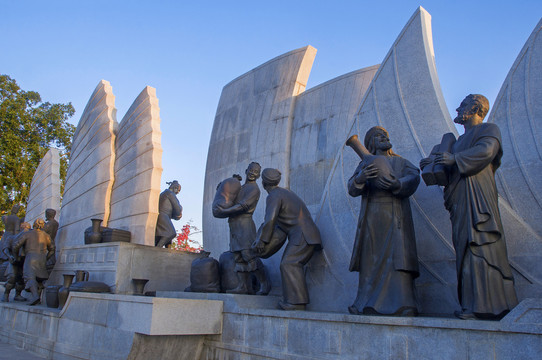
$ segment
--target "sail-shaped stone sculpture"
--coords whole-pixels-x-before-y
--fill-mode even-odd
[[[59,221],[59,228],[57,236],[57,249],[67,246],[83,244],[84,230],[91,225],[90,218],[98,218],[104,220],[103,225],[106,226],[109,218],[111,191],[113,186],[115,154],[114,149],[117,123],[116,118],[115,99],[109,82],[102,80],[95,89],[83,112],[73,138],[69,165],[66,178]]]
[[[139,95],[129,109],[119,125],[115,145],[115,165],[114,169],[115,179],[112,191],[109,227],[122,229],[130,231],[132,243],[154,246],[154,235],[158,211],[158,201],[160,193],[160,182],[162,170],[161,160],[162,154],[159,110],[156,89],[147,86]]]
[[[518,272],[515,279],[519,297],[523,298],[542,294],[542,197],[540,189],[542,188],[542,34],[542,19],[534,29],[511,68],[504,82],[488,117],[488,121],[497,124],[501,130],[502,138],[503,155],[496,179],[500,197],[500,208],[512,267]]]
[[[34,174],[30,187],[26,209],[25,221],[31,224],[38,218],[45,219],[45,210],[49,208],[56,210],[58,214],[60,207],[60,190],[61,186],[60,177],[60,159],[59,150],[54,148],[50,148],[42,159]]]
[[[294,107],[294,96],[304,91],[316,52],[313,47],[309,46],[290,52],[273,59],[232,81],[224,87],[219,101],[210,141],[204,188],[203,213],[204,241],[205,247],[219,254],[229,248],[229,233],[227,222],[212,217],[211,206],[218,183],[236,172],[244,176],[244,171],[251,161],[258,161],[264,167],[275,167],[281,169],[285,179],[288,179],[292,122],[292,114]],[[256,222],[263,218],[264,202],[260,201],[254,215]]]

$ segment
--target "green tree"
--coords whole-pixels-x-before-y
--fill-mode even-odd
[[[0,183],[1,187],[0,202],[0,211],[2,215],[9,213],[14,204],[23,204],[19,216],[24,215],[29,190],[34,173],[41,160],[51,146],[60,149],[60,172],[62,188],[65,180],[71,142],[76,127],[66,121],[76,112],[71,104],[52,104],[48,102],[42,102],[39,93],[32,91],[25,91],[20,88],[15,80],[6,75],[0,75]],[[0,222],[0,227],[4,226]]]

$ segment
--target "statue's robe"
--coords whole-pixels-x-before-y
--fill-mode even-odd
[[[452,148],[456,163],[451,168],[449,185],[445,187],[444,197],[446,209],[450,212],[453,235],[453,243],[455,248],[458,279],[458,294],[463,313],[473,313],[480,317],[499,317],[505,314],[517,304],[517,300],[511,268],[508,261],[505,239],[498,204],[498,196],[495,180],[495,172],[500,165],[502,154],[501,137],[499,129],[494,123],[483,123],[468,130],[459,138]]]
[[[395,155],[385,157],[391,166],[394,176],[400,181],[401,187],[394,192],[377,188],[373,180],[360,184],[356,183],[355,178],[366,165],[362,160],[348,183],[349,194],[354,197],[362,195],[362,202],[350,265],[350,271],[359,271],[359,284],[357,296],[350,310],[361,313],[375,313],[393,315],[399,315],[406,311],[417,312],[414,284],[414,279],[419,276],[419,271],[413,222],[409,198],[416,190],[420,181],[418,168],[402,157]]]
[[[235,203],[240,205],[242,209],[242,212],[236,215],[229,217],[228,221],[230,229],[230,250],[234,252],[250,249],[252,244],[256,239],[256,227],[252,217],[257,205],[260,195],[260,191],[257,183],[253,182],[251,183],[247,183],[242,186],[236,198]]]
[[[176,236],[176,231],[171,220],[172,219],[180,219],[182,215],[182,208],[174,192],[170,189],[166,189],[160,194],[159,201],[159,215],[158,215],[155,233],[156,243],[157,244],[160,237],[166,237],[170,240]]]

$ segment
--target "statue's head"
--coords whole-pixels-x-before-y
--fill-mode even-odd
[[[56,210],[52,209],[48,208],[50,209],[46,209],[45,214],[47,220],[54,219],[54,218],[56,214]]]
[[[20,206],[21,205],[17,204],[13,206],[11,210],[11,215],[17,215],[18,211],[19,213]]]
[[[262,182],[265,190],[266,188],[277,186],[280,182],[281,178],[281,174],[279,170],[271,168],[267,168],[263,170],[262,175]]]
[[[181,187],[180,183],[176,180],[171,181],[173,182],[166,182],[166,184],[170,185],[169,188],[172,191],[176,194],[177,194],[181,191]]]
[[[27,231],[31,229],[31,225],[30,224],[26,222],[22,222],[20,225],[20,231],[22,232]]]
[[[45,221],[43,219],[39,218],[37,219],[36,219],[33,225],[33,229],[43,229],[44,225],[45,225]]]
[[[255,162],[251,162],[245,172],[248,181],[255,181],[260,177],[261,167],[259,163]]]
[[[389,139],[389,135],[388,131],[384,128],[380,126],[375,126],[370,129],[367,132],[364,139],[364,144],[368,151],[374,154],[379,150],[386,151],[391,149],[392,145]]]
[[[488,99],[484,96],[479,94],[469,94],[461,103],[459,107],[456,110],[458,114],[454,121],[455,123],[462,124],[472,119],[475,119],[477,123],[481,123],[487,114],[489,110],[489,103]]]

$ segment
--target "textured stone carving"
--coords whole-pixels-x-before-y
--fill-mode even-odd
[[[114,179],[114,149],[116,126],[116,110],[114,106],[114,97],[110,83],[103,80],[98,84],[84,110],[74,135],[62,202],[62,207],[59,219],[59,228],[57,236],[57,247],[62,248],[66,246],[82,244],[84,231],[88,226],[90,218],[102,218],[106,227],[110,211],[110,205],[111,191]]]
[[[111,196],[111,208],[108,227],[131,231],[132,243],[154,246],[154,235],[158,210],[158,200],[160,193],[160,182],[162,170],[161,159],[162,155],[159,108],[155,89],[147,86],[139,95],[129,109],[119,125],[115,145],[115,179]]]
[[[50,208],[59,211],[60,207],[60,160],[59,151],[52,147],[44,156],[36,170],[31,183],[26,209],[25,221],[31,224],[38,218],[43,218],[46,209]]]

